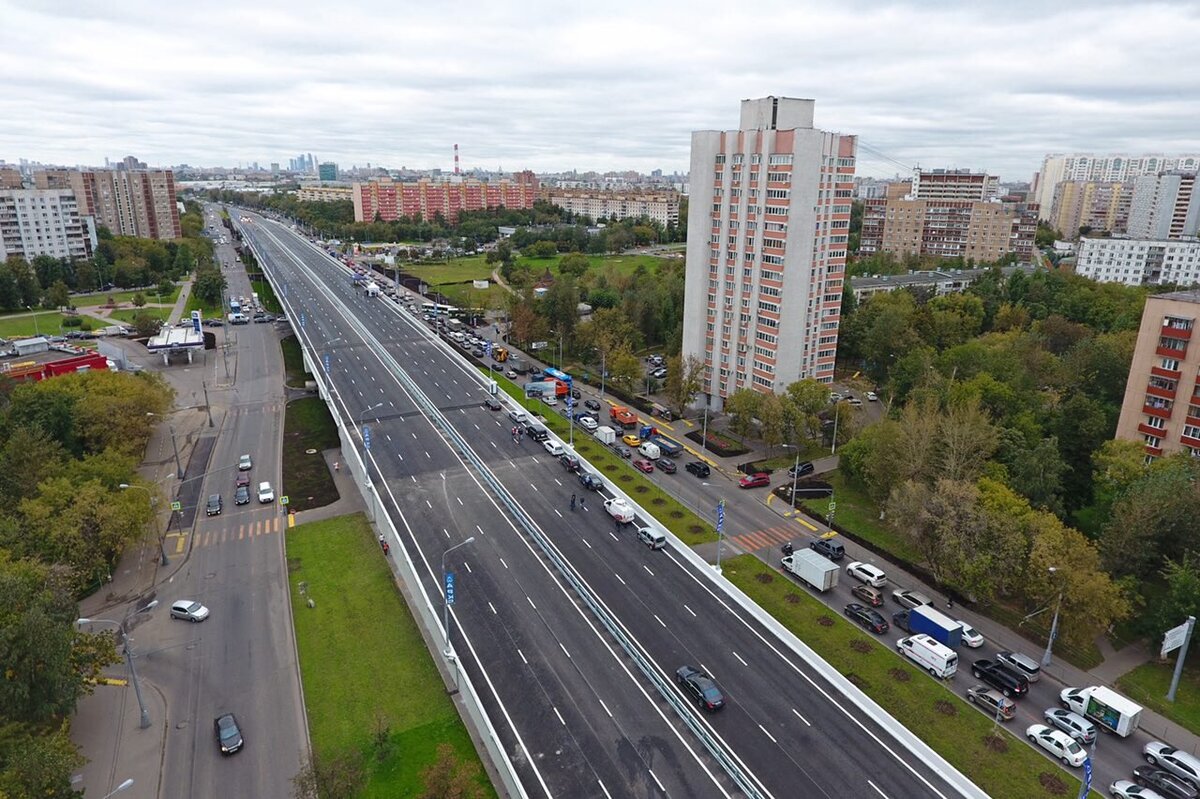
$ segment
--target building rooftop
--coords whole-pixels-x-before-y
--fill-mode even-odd
[[[1163,299],[1200,304],[1200,289],[1187,290],[1151,295],[1151,298],[1158,299]]]
[[[990,271],[990,267],[968,269],[911,271],[904,274],[855,277],[851,279],[852,288],[859,289],[880,286],[918,286],[950,280],[975,279]],[[1006,277],[1019,270],[1032,275],[1038,268],[1032,265],[1002,266],[1001,271]]]

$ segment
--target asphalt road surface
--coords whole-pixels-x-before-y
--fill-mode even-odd
[[[297,332],[328,367],[341,416],[370,428],[369,468],[410,554],[423,576],[422,589],[440,605],[440,560],[445,549],[473,535],[476,542],[451,554],[448,563],[457,576],[454,640],[462,664],[484,696],[487,710],[530,795],[589,797],[628,796],[726,796],[739,790],[666,701],[581,603],[536,542],[543,536],[619,622],[659,675],[669,680],[686,663],[713,674],[727,695],[726,709],[712,715],[691,709],[710,736],[721,741],[760,795],[779,797],[951,797],[959,794],[756,621],[711,588],[691,563],[668,551],[652,551],[635,541],[633,526],[617,527],[601,508],[601,496],[591,494],[585,510],[569,511],[569,496],[583,490],[536,441],[514,443],[506,415],[480,407],[486,391],[476,369],[437,339],[419,319],[385,298],[369,298],[351,287],[349,271],[282,225],[254,217],[243,228],[274,277]],[[515,499],[528,522],[519,524],[504,499]]]

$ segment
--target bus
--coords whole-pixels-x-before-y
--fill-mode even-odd
[[[572,377],[568,374],[558,369],[547,367],[544,371],[544,373],[547,377],[554,378],[570,385],[573,381]]]

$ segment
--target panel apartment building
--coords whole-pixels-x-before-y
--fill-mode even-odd
[[[1185,451],[1200,458],[1200,343],[1192,343],[1200,311],[1200,291],[1192,290],[1147,297],[1116,434],[1119,439],[1142,441],[1148,460],[1177,451]]]
[[[1089,228],[1093,231],[1117,234],[1126,233],[1134,191],[1134,183],[1130,181],[1083,181],[1071,180],[1060,182],[1055,188],[1048,221],[1051,226],[1062,233],[1066,240],[1076,240],[1081,228]]]
[[[57,258],[84,259],[92,255],[98,243],[93,217],[80,214],[75,194],[71,190],[10,188],[0,190],[0,263],[11,257],[20,257],[28,261],[38,256],[45,255]]]
[[[35,187],[41,189],[68,189],[74,192],[80,214],[94,217],[97,225],[103,225],[115,235],[167,240],[180,238],[182,233],[173,172],[168,170],[126,168],[113,170],[47,170],[34,172]]]
[[[356,222],[372,222],[378,218],[384,221],[394,221],[402,217],[411,218],[418,217],[426,221],[433,221],[438,214],[450,222],[456,221],[460,212],[497,208],[530,209],[538,197],[538,180],[530,170],[515,174],[511,180],[483,181],[474,179],[437,181],[425,178],[415,182],[399,182],[386,178],[353,184],[352,191]]]
[[[890,252],[895,254],[970,259],[982,263],[995,261],[1015,252],[1023,263],[1032,260],[1037,221],[1035,208],[1027,204],[996,201],[999,183],[998,177],[964,170],[916,171],[910,184],[899,183],[889,187],[887,197],[865,200],[860,245],[860,253]]]
[[[594,221],[615,218],[619,220],[648,218],[665,226],[679,223],[680,194],[674,191],[613,191],[557,188],[547,187],[542,190],[543,198],[551,204],[562,208],[575,215],[590,217]]]
[[[1042,220],[1049,221],[1056,187],[1063,181],[1089,181],[1122,182],[1130,181],[1140,176],[1175,170],[1194,172],[1200,170],[1200,154],[1170,156],[1159,154],[1146,154],[1134,156],[1117,154],[1107,155],[1077,153],[1073,154],[1052,154],[1045,156],[1041,170],[1035,175],[1032,188],[1033,199],[1039,204]]]
[[[695,131],[692,138],[683,338],[683,354],[699,358],[706,365],[702,389],[710,406],[721,410],[727,397],[740,388],[777,393],[802,377],[832,383],[840,315],[858,139],[813,128],[815,100],[768,97],[742,101],[739,129],[722,131]]]
[[[1129,237],[1093,238],[1080,239],[1075,262],[1075,273],[1102,282],[1118,282],[1133,286],[1170,284],[1180,286],[1200,285],[1200,241],[1193,239],[1176,240],[1160,239],[1137,239]]]

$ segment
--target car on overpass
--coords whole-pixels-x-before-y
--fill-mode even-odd
[[[689,665],[685,665],[676,670],[676,681],[687,696],[697,703],[699,707],[710,712],[714,712],[723,708],[725,704],[725,697],[714,680],[707,674]]]

